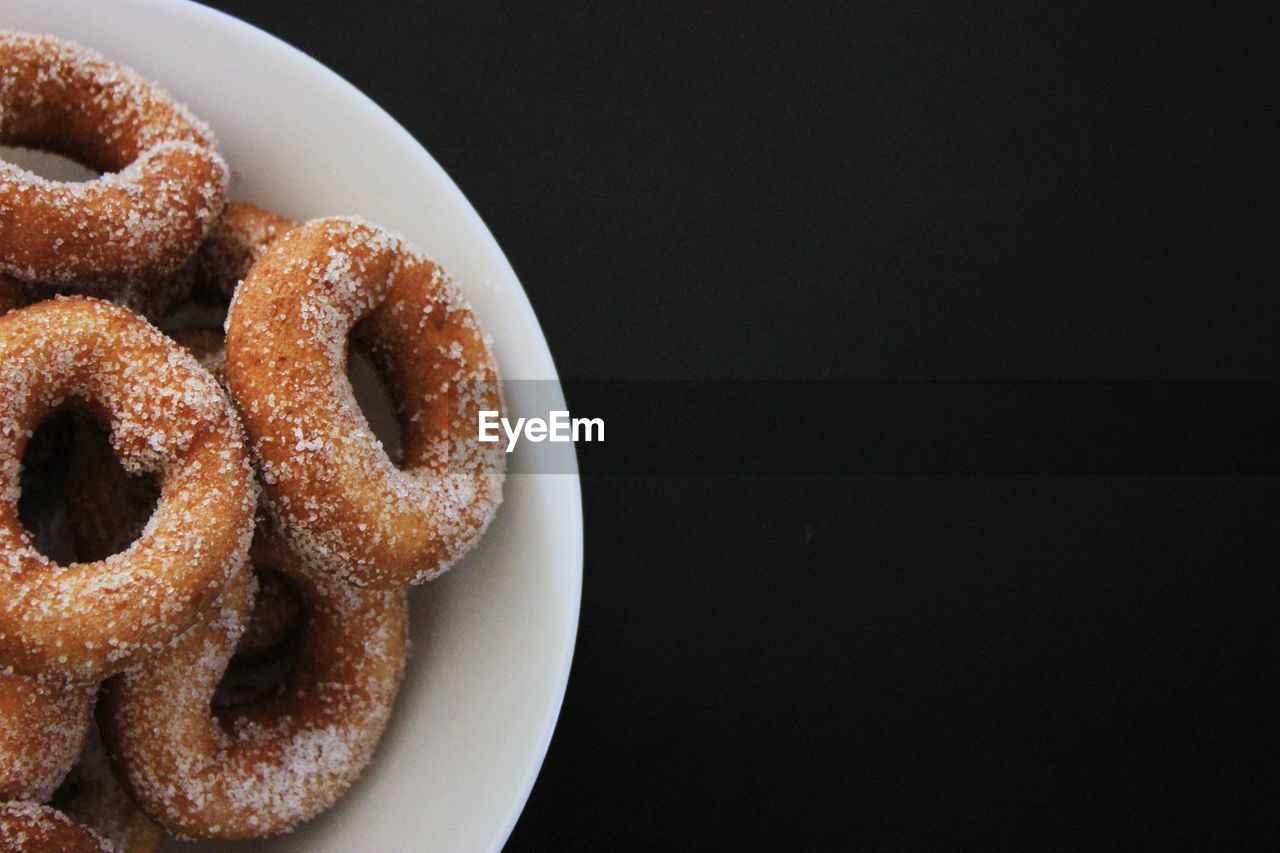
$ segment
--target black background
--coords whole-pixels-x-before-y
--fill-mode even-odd
[[[386,108],[441,162],[489,224],[530,294],[563,375],[573,380],[1280,378],[1276,180],[1280,91],[1269,67],[1278,33],[1263,4],[1117,10],[1111,3],[644,4],[354,3],[317,0],[304,3],[215,2],[319,58]],[[559,729],[509,849],[814,848],[1045,848],[1148,845],[1259,845],[1276,840],[1277,520],[1276,476],[886,473],[860,476],[787,473],[785,436],[773,472],[589,474],[583,481],[587,532],[584,599],[577,654]],[[672,412],[650,443],[675,442],[697,410]],[[752,430],[749,422],[723,430],[728,447]]]

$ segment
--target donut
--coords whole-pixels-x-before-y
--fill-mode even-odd
[[[0,143],[54,151],[105,174],[88,182],[60,182],[46,179],[0,160],[0,271],[28,281],[71,283],[82,281],[122,281],[166,276],[193,255],[223,210],[229,174],[210,129],[161,89],[137,73],[75,43],[42,36],[3,31],[0,40]]]
[[[120,671],[161,648],[196,622],[244,561],[252,535],[256,491],[239,423],[218,382],[186,351],[128,310],[101,301],[71,296],[42,302],[0,316],[0,566],[0,663],[33,674],[57,674],[93,682]],[[127,471],[157,475],[161,498],[141,537],[125,551],[95,562],[59,565],[38,551],[17,517],[17,495],[23,451],[34,428],[48,414],[63,406],[84,410],[110,426],[112,447]]]
[[[232,840],[265,837],[285,832],[329,807],[352,784],[371,757],[387,723],[402,674],[407,641],[407,611],[404,591],[362,590],[347,586],[306,565],[273,534],[260,528],[253,550],[253,563],[278,570],[303,593],[306,617],[293,663],[278,690],[253,703],[210,709],[210,704],[253,606],[253,575],[243,572],[228,589],[217,612],[163,653],[107,682],[97,716],[111,760],[122,783],[151,818],[178,836]]]
[[[506,459],[498,444],[478,442],[476,426],[480,409],[502,409],[497,373],[487,338],[456,284],[403,238],[357,219],[318,219],[287,232],[269,247],[237,290],[230,309],[226,347],[228,382],[248,434],[268,505],[292,548],[320,569],[353,584],[387,589],[429,580],[448,568],[480,538],[500,504]],[[349,333],[354,329],[378,367],[396,403],[404,452],[400,468],[390,459],[357,405],[346,371]]]
[[[80,758],[53,799],[53,804],[70,818],[91,829],[107,840],[116,853],[155,853],[167,834],[148,818],[122,788],[112,772],[97,727],[91,726]]]
[[[255,262],[272,242],[294,227],[294,222],[260,207],[243,202],[231,202],[194,259],[196,295],[206,301],[228,300]]]
[[[12,672],[0,671],[0,800],[47,800],[77,759],[90,722],[96,694],[96,685],[75,684],[56,677],[31,677]]]
[[[0,802],[0,850],[4,853],[52,853],[112,853],[112,849],[105,839],[88,829],[79,825],[62,813],[50,807],[26,802]]]
[[[159,494],[152,477],[129,474],[114,458],[106,433],[96,424],[82,419],[70,449],[71,479],[79,485],[68,492],[69,524],[77,557],[81,560],[101,560],[124,550],[140,536],[154,510]],[[257,571],[259,587],[249,625],[237,648],[236,657],[242,659],[260,658],[280,648],[287,641],[300,621],[301,602],[295,589],[277,573],[263,567]],[[187,349],[219,382],[225,378],[222,332],[209,328],[189,328],[174,333],[173,339]]]

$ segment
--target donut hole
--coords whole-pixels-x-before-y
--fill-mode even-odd
[[[8,145],[0,145],[0,159],[48,180],[73,183],[89,182],[100,177],[101,173],[84,165],[76,160],[57,152],[41,149]]]
[[[374,434],[379,440],[388,456],[395,465],[400,466],[403,458],[400,423],[390,390],[374,362],[358,347],[350,347],[348,351],[347,375],[353,390],[356,402]]]
[[[31,535],[36,548],[45,556],[61,564],[98,561],[127,549],[139,536],[157,505],[160,492],[156,479],[150,475],[133,475],[126,471],[113,452],[106,429],[84,412],[66,408],[51,412],[35,430],[24,452],[18,508],[19,519]]]
[[[256,703],[276,693],[292,669],[295,656],[295,648],[291,645],[281,649],[279,654],[251,660],[233,659],[216,688],[211,704],[213,710],[230,709]]]
[[[20,521],[31,536],[36,548],[48,558],[61,564],[68,564],[76,559],[70,527],[70,501],[66,498],[74,480],[67,451],[74,438],[75,416],[71,411],[58,410],[46,417],[36,428],[27,444],[22,461],[18,515]]]
[[[131,474],[122,465],[111,446],[107,428],[86,416],[79,419],[72,456],[72,469],[76,479],[69,503],[69,520],[78,559],[87,562],[101,560],[126,550],[137,540],[156,509],[160,496],[159,482],[152,474]]]
[[[255,564],[253,570],[258,578],[259,586],[250,623],[240,641],[235,654],[216,690],[211,704],[214,709],[235,707],[254,703],[276,692],[294,666],[298,644],[305,621],[305,601],[297,587],[280,573],[267,566]]]

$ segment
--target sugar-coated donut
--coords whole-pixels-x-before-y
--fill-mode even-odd
[[[129,474],[115,460],[105,433],[94,423],[82,422],[71,445],[70,460],[72,476],[80,486],[69,493],[70,527],[77,556],[82,560],[100,560],[125,549],[141,534],[155,506],[159,493],[150,477]],[[259,586],[250,623],[236,651],[237,658],[257,658],[275,650],[291,636],[300,619],[301,603],[294,588],[271,569],[257,569]],[[187,349],[217,380],[225,381],[225,354],[221,330],[198,327],[176,331],[172,338]]]
[[[31,677],[8,671],[0,671],[0,800],[47,800],[75,762],[89,726],[97,690],[96,685],[77,684],[55,677]]]
[[[60,182],[46,179],[0,160],[0,269],[25,280],[45,282],[120,281],[168,275],[195,252],[224,208],[228,174],[211,130],[159,87],[132,71],[72,42],[22,33],[0,32],[0,143],[39,148],[63,154],[106,174],[88,182]]]
[[[2,802],[0,806],[0,853],[109,853],[113,850],[106,840],[88,828],[79,825],[64,814],[50,807],[28,802]]]
[[[31,673],[60,674],[83,681],[99,680],[160,649],[196,622],[245,559],[253,530],[255,488],[238,421],[218,383],[189,353],[135,315],[113,304],[77,297],[47,300],[0,317],[0,593],[0,663]],[[59,566],[38,551],[17,516],[18,483],[24,449],[32,432],[45,416],[63,406],[83,409],[111,428],[111,444],[126,470],[157,475],[162,498],[140,538],[123,552],[97,562]]]
[[[478,411],[502,409],[498,379],[488,340],[455,283],[432,262],[398,236],[356,219],[318,219],[290,231],[271,244],[236,292],[228,318],[227,371],[232,394],[246,427],[269,506],[293,548],[315,565],[348,582],[385,589],[428,580],[446,569],[481,537],[500,503],[506,459],[499,445],[477,441]],[[397,468],[369,427],[356,402],[346,372],[348,338],[353,328],[378,365],[397,406],[404,450],[402,467]]]
[[[278,570],[303,593],[306,617],[294,661],[280,688],[266,698],[249,704],[210,709],[210,703],[248,619],[255,585],[251,573],[243,572],[230,585],[215,613],[163,653],[107,682],[99,709],[99,721],[111,760],[125,786],[150,817],[178,836],[226,839],[265,837],[287,831],[329,807],[352,783],[371,758],[387,722],[402,674],[407,640],[407,615],[404,591],[359,590],[342,584],[306,565],[271,534],[261,530],[254,544],[253,562]]]
[[[91,829],[108,841],[115,853],[155,853],[167,836],[163,829],[148,819],[120,785],[110,767],[97,726],[92,726],[85,740],[82,754],[53,799],[53,804],[70,818]]]

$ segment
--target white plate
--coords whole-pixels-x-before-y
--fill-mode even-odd
[[[478,549],[446,576],[411,593],[413,650],[393,721],[370,768],[342,803],[293,835],[236,849],[291,850],[487,850],[500,848],[516,822],[542,761],[564,696],[578,618],[582,560],[581,502],[577,474],[531,474],[516,453],[501,513]],[[451,180],[401,126],[358,91],[309,57],[243,22],[194,4],[169,0],[0,0],[0,27],[73,38],[135,68],[165,86],[213,126],[233,171],[232,198],[258,203],[298,220],[329,214],[355,213],[402,232],[442,263],[459,281],[494,340],[500,367],[507,379],[557,379],[544,337],[518,280],[484,224]],[[516,385],[507,400],[515,415],[547,414],[544,388],[535,413]],[[351,50],[375,50],[377,45],[351,44]]]

